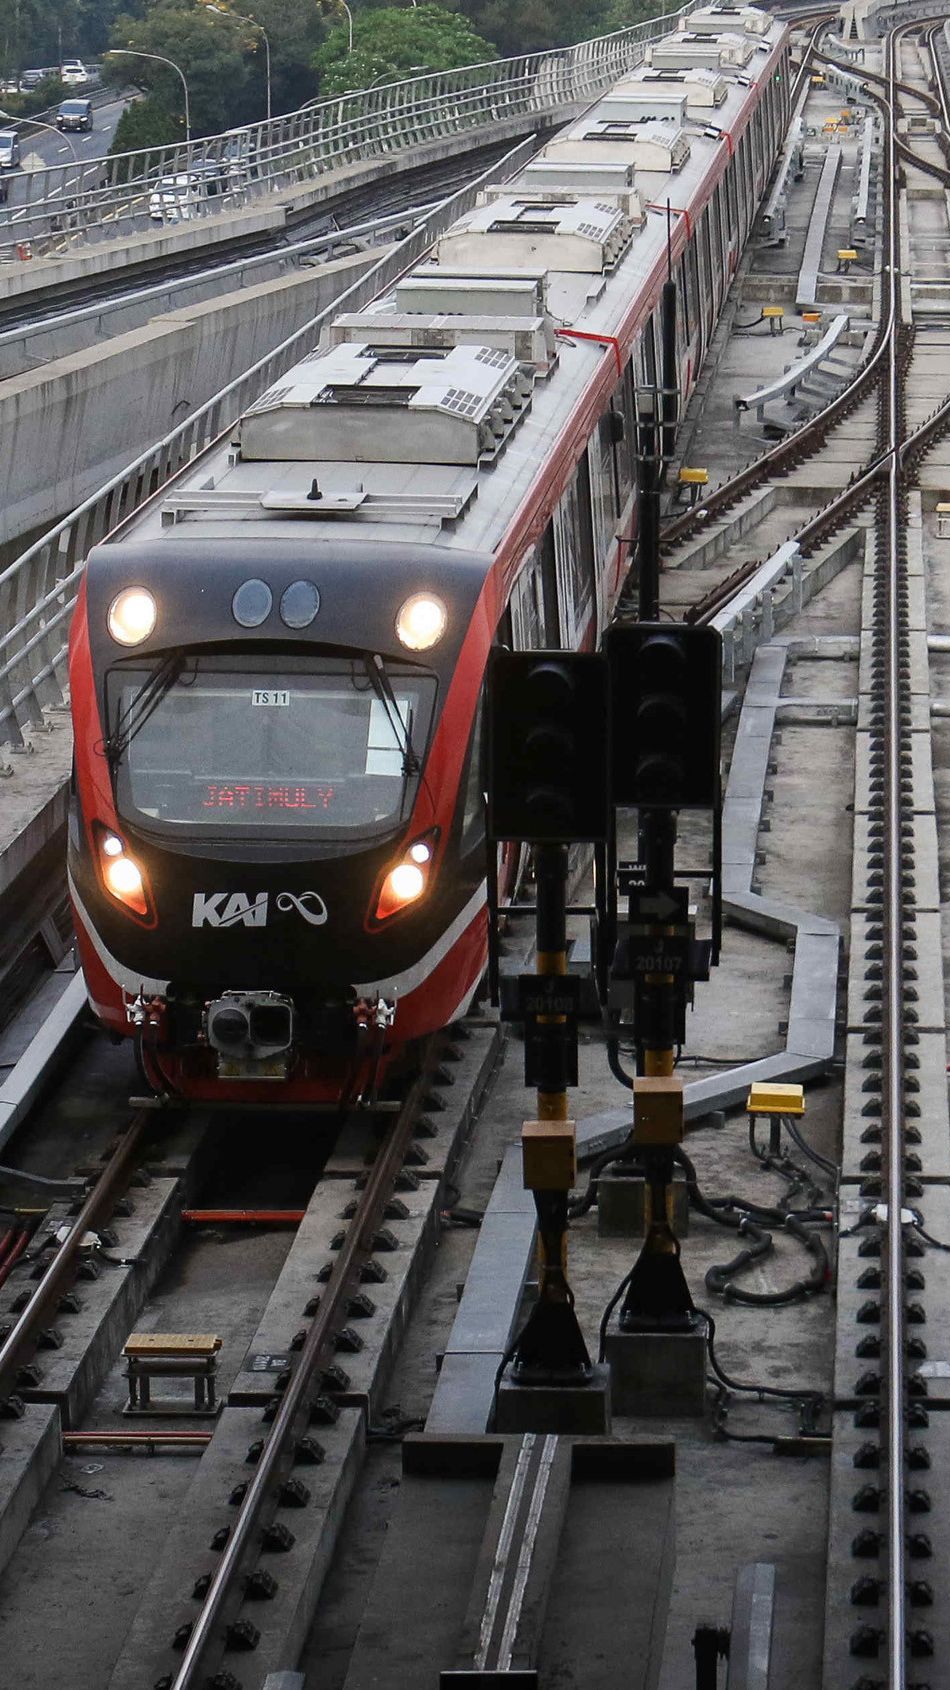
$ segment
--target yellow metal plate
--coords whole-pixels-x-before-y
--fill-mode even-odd
[[[800,1085],[790,1085],[757,1083],[750,1088],[747,1104],[747,1111],[751,1114],[773,1114],[800,1115],[805,1112],[804,1091]]]
[[[221,1337],[210,1334],[137,1333],[132,1333],[123,1349],[123,1354],[127,1356],[150,1356],[159,1355],[182,1356],[208,1356],[218,1351],[222,1345]]]

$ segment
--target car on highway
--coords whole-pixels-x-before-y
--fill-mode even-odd
[[[20,166],[20,151],[19,138],[16,130],[0,130],[0,171],[10,171]]]
[[[88,85],[91,79],[82,61],[75,59],[64,61],[60,75],[60,79],[66,87],[80,87]]]
[[[56,127],[62,131],[91,131],[93,127],[93,111],[91,101],[85,98],[74,98],[63,101],[59,106],[56,118]]]
[[[195,216],[199,206],[208,196],[207,183],[194,173],[182,173],[159,179],[149,197],[149,215],[152,220],[171,223],[190,219]]]

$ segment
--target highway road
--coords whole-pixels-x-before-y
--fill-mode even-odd
[[[21,145],[21,169],[8,175],[9,195],[1,222],[14,222],[18,221],[16,208],[26,205],[28,192],[27,178],[30,172],[40,171],[47,167],[70,165],[75,160],[79,167],[74,176],[71,171],[62,183],[51,189],[58,197],[85,182],[91,184],[92,173],[81,169],[82,161],[101,159],[110,149],[119,119],[129,101],[129,95],[124,94],[93,111],[93,131],[63,133],[53,130],[39,130],[24,136]],[[82,90],[78,90],[75,97],[81,97]]]

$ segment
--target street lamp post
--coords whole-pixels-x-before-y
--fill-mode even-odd
[[[339,0],[348,20],[348,53],[352,55],[353,49],[353,20],[352,13],[349,6],[345,0]]]
[[[224,17],[230,17],[248,24],[257,30],[263,41],[265,52],[266,98],[266,117],[269,122],[272,115],[272,97],[271,58],[269,38],[263,26],[254,18],[248,15],[240,14],[212,0],[200,0],[205,9]]]
[[[191,141],[190,101],[187,82],[184,73],[179,65],[170,59],[164,56],[126,48],[127,49],[108,49],[104,56],[136,57],[161,63],[173,69],[180,78],[184,94],[184,109],[186,132],[186,143]]]
[[[38,128],[49,132],[66,142],[72,155],[74,164],[78,167],[80,160],[74,143],[69,136],[52,125],[35,118],[25,119],[34,128]],[[22,120],[14,117],[4,110],[0,110],[0,120],[7,121],[15,125],[19,124]]]
[[[69,203],[71,209],[75,211],[79,233],[83,234],[84,208],[83,204],[84,182],[84,174],[81,169],[79,156],[74,143],[66,134],[49,124],[35,118],[28,120],[32,126],[49,132],[66,141],[72,156],[74,167],[81,172],[77,178],[77,192],[75,200]],[[59,222],[58,214],[50,214],[50,233],[58,232],[64,226]],[[13,117],[4,110],[0,109],[0,119],[16,125],[20,120]],[[64,197],[63,210],[67,211],[67,203]],[[68,188],[68,184],[64,182],[62,191]],[[29,201],[29,189],[27,189],[27,201]]]

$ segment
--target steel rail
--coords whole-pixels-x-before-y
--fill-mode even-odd
[[[413,1084],[401,1112],[379,1150],[338,1254],[273,1422],[239,1512],[168,1690],[196,1690],[207,1683],[207,1655],[216,1645],[223,1649],[226,1641],[221,1630],[247,1564],[258,1552],[257,1529],[265,1509],[274,1502],[273,1492],[293,1460],[293,1443],[306,1426],[312,1399],[319,1391],[322,1371],[332,1354],[334,1334],[343,1320],[347,1298],[352,1294],[354,1277],[372,1253],[374,1237],[404,1160],[431,1081],[429,1075],[439,1043],[437,1035],[426,1046],[421,1074]]]
[[[133,1117],[97,1181],[86,1197],[68,1232],[27,1304],[0,1345],[0,1403],[14,1395],[18,1371],[32,1355],[38,1334],[74,1277],[75,1266],[84,1236],[111,1212],[110,1206],[128,1182],[134,1161],[153,1118],[146,1110]]]
[[[891,1690],[905,1690],[907,1653],[905,1470],[905,1306],[903,1211],[904,1187],[904,1106],[901,773],[901,708],[903,688],[900,669],[901,628],[906,619],[901,607],[900,506],[902,484],[900,454],[902,373],[898,363],[899,271],[900,252],[896,138],[898,34],[889,37],[885,61],[889,78],[890,118],[885,139],[885,173],[888,208],[886,257],[890,273],[890,348],[886,395],[890,455],[887,494],[888,517],[886,544],[883,630],[877,631],[885,646],[884,728],[885,800],[884,844],[885,876],[883,966],[884,1071],[882,1138],[886,1172],[887,1214],[882,1265],[887,1286],[882,1309],[886,1340],[881,1412],[886,1431],[887,1682]]]

